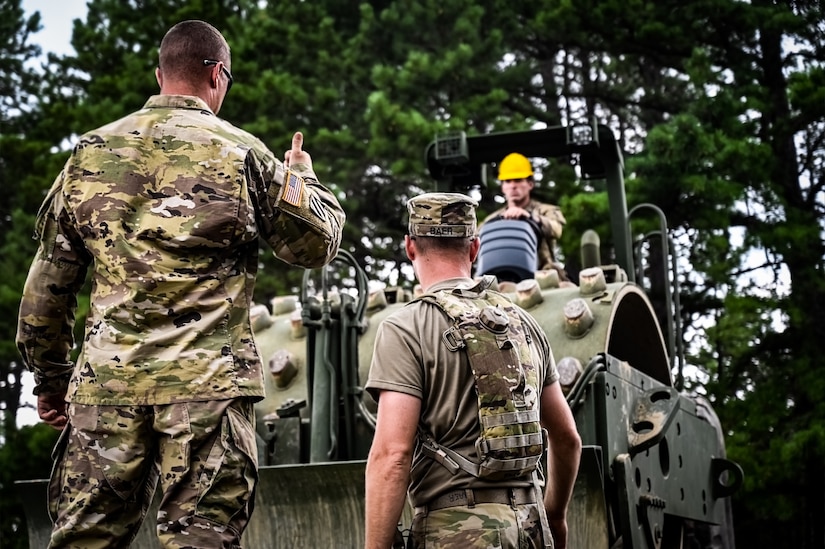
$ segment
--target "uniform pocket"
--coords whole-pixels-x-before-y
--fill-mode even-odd
[[[500,532],[496,529],[484,529],[474,528],[462,529],[458,524],[458,531],[444,533],[436,531],[427,533],[426,545],[421,549],[452,549],[459,547],[470,549],[502,549],[502,544]]]
[[[221,423],[221,434],[212,449],[205,465],[205,469],[200,476],[201,489],[197,512],[199,516],[221,525],[231,525],[236,514],[246,515],[250,513],[254,491],[258,478],[255,430],[252,421],[252,403],[246,400],[239,400],[227,409]]]

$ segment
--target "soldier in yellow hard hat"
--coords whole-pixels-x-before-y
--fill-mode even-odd
[[[483,222],[487,223],[498,218],[531,220],[539,228],[540,234],[538,245],[538,270],[556,269],[559,273],[561,280],[568,280],[563,268],[557,261],[556,250],[557,241],[561,236],[566,221],[559,207],[555,205],[541,203],[530,196],[535,185],[533,168],[528,158],[521,154],[515,152],[508,155],[500,162],[498,176],[503,194],[506,200],[506,206],[490,214]]]

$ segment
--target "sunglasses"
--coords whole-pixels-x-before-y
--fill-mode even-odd
[[[234,82],[234,80],[230,72],[221,61],[207,59],[203,59],[203,66],[210,66],[217,65],[221,62],[221,69],[228,79],[228,84],[226,93],[228,93],[232,86]]]

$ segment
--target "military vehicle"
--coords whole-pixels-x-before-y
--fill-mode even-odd
[[[535,316],[549,336],[567,397],[583,440],[583,451],[569,516],[569,547],[591,549],[733,548],[729,499],[744,479],[740,466],[726,458],[721,428],[708,401],[679,392],[684,353],[680,342],[678,278],[663,213],[650,203],[627,210],[621,152],[610,128],[593,122],[585,125],[476,136],[460,134],[437,138],[426,150],[426,164],[439,190],[464,190],[481,180],[488,166],[514,151],[529,157],[574,159],[582,178],[604,180],[609,198],[615,262],[602,264],[600,239],[593,231],[582,235],[581,268],[577,285],[560,284],[556,272],[535,271],[535,235],[529,225],[518,221],[484,224],[476,273],[497,275],[500,289]],[[385,288],[372,292],[368,278],[353,256],[344,251],[325,269],[306,272],[300,295],[281,297],[252,311],[256,339],[269,368],[266,399],[257,405],[260,477],[254,516],[243,538],[250,549],[330,547],[357,548],[364,543],[364,467],[375,424],[376,403],[363,391],[378,323],[413,297],[411,288]],[[43,480],[19,484],[25,497],[31,548],[46,547],[49,529]],[[659,229],[634,240],[629,219],[643,211],[659,218]],[[151,512],[133,547],[144,549],[157,547]],[[411,512],[405,509],[400,528],[410,525]]]

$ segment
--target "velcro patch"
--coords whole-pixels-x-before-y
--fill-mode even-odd
[[[305,184],[305,182],[303,178],[287,170],[284,179],[283,191],[281,198],[284,201],[296,207],[300,206],[302,196]]]

